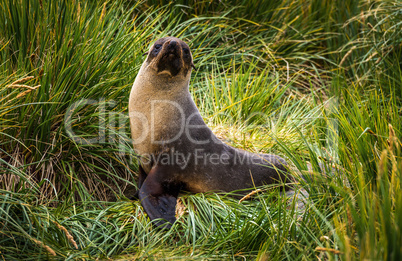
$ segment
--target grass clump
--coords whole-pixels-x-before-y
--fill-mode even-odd
[[[402,92],[400,3],[396,1],[282,1],[221,1],[217,3],[194,1],[167,2],[163,1],[128,2],[34,1],[3,1],[0,6],[0,256],[5,259],[169,259],[256,259],[260,260],[361,259],[401,260],[402,248],[401,105]],[[309,195],[302,208],[274,187],[264,187],[250,199],[241,202],[230,195],[209,193],[183,196],[179,199],[178,220],[170,231],[158,231],[152,227],[139,202],[126,200],[136,188],[137,164],[131,144],[127,113],[128,95],[143,59],[142,55],[154,40],[167,35],[175,35],[189,43],[198,69],[193,72],[190,91],[206,122],[220,138],[237,147],[257,152],[270,152],[288,158],[299,192],[307,191]]]

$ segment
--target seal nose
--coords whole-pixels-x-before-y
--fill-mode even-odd
[[[173,40],[171,40],[169,44],[169,47],[176,47],[177,43],[177,41]]]

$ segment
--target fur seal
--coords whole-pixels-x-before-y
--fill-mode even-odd
[[[175,221],[176,200],[181,190],[197,193],[211,191],[221,191],[228,192],[272,183],[285,182],[287,170],[286,161],[278,156],[266,154],[256,154],[234,148],[220,141],[206,125],[197,108],[189,91],[189,85],[192,68],[195,68],[189,46],[180,39],[173,37],[164,37],[156,41],[147,53],[147,58],[143,63],[135,80],[129,98],[129,116],[134,148],[139,157],[139,165],[138,196],[144,209],[155,225],[170,228]]]

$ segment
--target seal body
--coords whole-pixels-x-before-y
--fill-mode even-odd
[[[155,225],[163,225],[169,227],[175,220],[175,209],[177,197],[181,189],[191,192],[224,191],[228,192],[272,183],[285,182],[287,169],[285,160],[275,155],[252,153],[234,148],[220,141],[207,126],[203,120],[189,92],[189,84],[193,62],[192,56],[188,45],[179,39],[172,37],[165,37],[156,41],[149,51],[146,59],[142,65],[131,90],[129,101],[129,115],[134,148],[140,159],[139,191],[138,195],[145,210],[151,219],[166,219],[168,223],[158,220]]]

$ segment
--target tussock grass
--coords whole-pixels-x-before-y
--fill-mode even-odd
[[[150,1],[140,2],[106,1],[102,3],[79,1],[2,1],[0,7],[0,253],[3,259],[140,259],[208,260],[237,259],[279,260],[344,259],[400,260],[402,251],[401,100],[402,95],[401,44],[401,4],[397,1],[228,1],[210,3],[206,1]],[[273,185],[261,188],[243,202],[229,194],[185,194],[179,199],[178,220],[170,231],[158,231],[152,227],[139,202],[128,200],[136,188],[137,164],[131,144],[127,113],[129,91],[143,59],[142,55],[154,40],[167,35],[174,35],[187,41],[192,49],[197,70],[193,72],[190,91],[206,122],[220,138],[237,147],[257,152],[276,153],[288,159],[295,182],[295,194],[307,191],[310,197],[302,202],[286,195]]]

